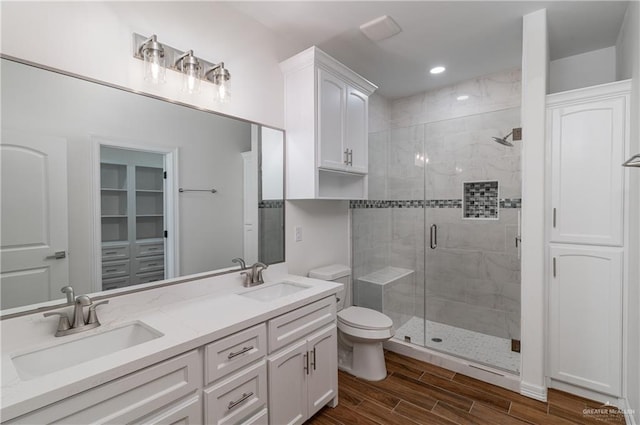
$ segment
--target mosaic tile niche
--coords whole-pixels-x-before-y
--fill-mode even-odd
[[[463,189],[464,194],[463,201],[463,217],[466,219],[498,219],[499,203],[499,186],[498,181],[479,181],[477,182],[463,182]]]

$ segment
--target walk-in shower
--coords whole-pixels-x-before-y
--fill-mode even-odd
[[[496,134],[503,134],[520,125],[519,98],[510,107],[473,113],[407,126],[398,126],[369,133],[369,201],[351,201],[352,208],[354,303],[378,309],[393,319],[396,330],[395,339],[446,353],[512,373],[519,373],[520,303],[519,215],[521,198],[520,142],[494,143],[491,137]]]

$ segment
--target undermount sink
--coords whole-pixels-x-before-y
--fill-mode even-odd
[[[12,361],[21,379],[28,380],[41,376],[123,350],[163,336],[162,333],[141,322],[135,322],[125,326],[88,336],[68,342],[62,342],[57,345],[14,356]]]
[[[279,283],[271,284],[267,286],[238,294],[240,295],[249,298],[261,301],[270,301],[282,297],[290,295],[309,288],[309,286],[288,282],[281,282]]]

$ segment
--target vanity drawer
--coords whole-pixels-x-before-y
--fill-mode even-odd
[[[332,296],[277,317],[268,322],[268,326],[269,354],[303,337],[327,324],[335,322],[336,316],[336,298]]]
[[[137,283],[148,283],[153,282],[160,281],[165,279],[164,271],[162,270],[162,271],[142,274],[136,275]]]
[[[267,375],[266,362],[262,361],[208,389],[204,390],[205,416],[205,423],[218,425],[235,424],[253,420],[257,412],[265,408],[267,401]]]
[[[102,260],[105,261],[129,259],[129,245],[122,245],[120,246],[102,246]]]
[[[197,350],[194,350],[109,382],[93,387],[17,418],[3,423],[12,424],[49,424],[53,423],[64,424],[119,424],[142,423],[141,419],[160,411],[173,403],[198,394],[201,383],[202,369],[202,359]],[[99,379],[95,384],[100,384]]]
[[[136,259],[134,262],[135,274],[147,273],[148,272],[164,270],[164,256],[158,256],[154,257],[150,257],[142,259]]]
[[[211,383],[265,356],[267,351],[266,342],[266,325],[264,323],[239,332],[212,343],[205,346],[205,384]]]
[[[131,285],[129,276],[126,277],[106,279],[103,279],[102,284],[102,290],[108,290],[120,288]]]
[[[119,277],[124,277],[129,275],[130,271],[130,264],[129,260],[124,260],[120,261],[112,261],[106,262],[102,264],[102,278],[105,279]]]
[[[137,243],[135,246],[135,257],[151,256],[164,255],[164,242],[155,242],[153,243]]]

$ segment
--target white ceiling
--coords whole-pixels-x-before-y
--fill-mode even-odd
[[[278,51],[279,59],[283,60],[313,45],[317,46],[379,86],[379,93],[389,98],[398,98],[502,70],[521,67],[522,15],[547,7],[551,60],[615,45],[628,2],[610,1],[444,1],[356,1],[346,2],[312,1],[278,2],[268,1],[228,2],[228,4],[256,20],[277,34],[283,41]],[[389,15],[401,26],[402,33],[379,42],[370,41],[360,31],[358,26],[382,15]],[[428,70],[435,65],[447,66],[445,74],[430,75]]]

